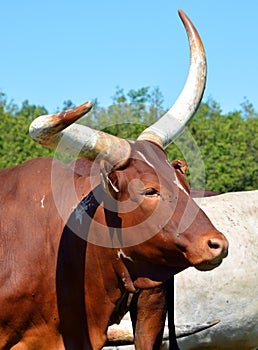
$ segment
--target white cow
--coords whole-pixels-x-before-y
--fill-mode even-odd
[[[219,324],[199,333],[178,340],[180,350],[226,350],[230,349],[253,350],[258,349],[258,191],[250,191],[224,194],[219,196],[197,199],[199,205],[206,213],[216,227],[224,233],[229,241],[229,254],[220,267],[208,272],[202,272],[189,268],[175,277],[176,291],[175,302],[176,324],[195,324],[217,319],[222,320]],[[118,347],[117,349],[126,349],[126,347]]]
[[[175,279],[176,289],[176,324],[189,323],[197,323],[217,318],[221,320],[219,324],[203,332],[178,340],[180,349],[185,350],[217,349],[222,350],[230,349],[253,350],[258,348],[258,191],[230,193],[213,197],[198,199],[199,204],[217,228],[223,232],[229,241],[229,254],[220,267],[209,272],[202,273],[191,268],[177,275]]]

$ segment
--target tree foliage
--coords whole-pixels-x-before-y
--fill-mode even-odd
[[[217,104],[213,101],[209,101],[201,105],[196,115],[189,124],[189,130],[197,144],[200,151],[203,162],[205,166],[206,188],[222,193],[225,192],[246,190],[257,189],[258,183],[258,140],[257,136],[258,124],[258,117],[251,104],[242,106],[242,109],[224,115]],[[246,106],[253,112],[246,115]],[[184,132],[179,138],[184,138]]]
[[[205,188],[219,192],[224,192],[257,189],[258,173],[258,140],[257,136],[258,122],[258,114],[251,103],[247,99],[242,103],[239,109],[224,115],[218,104],[213,99],[201,104],[198,111],[186,129],[166,151],[170,160],[177,159],[185,159],[189,165],[188,179],[194,188]],[[101,107],[97,99],[93,101],[95,106],[90,113],[82,119],[80,123],[127,139],[136,139],[144,128],[158,120],[165,111],[163,107],[163,96],[158,87],[152,89],[145,87],[135,90],[131,89],[127,94],[118,86],[113,97],[112,105],[106,108]],[[9,167],[20,163],[34,157],[45,156],[54,156],[54,152],[34,143],[28,135],[28,127],[32,120],[39,115],[47,114],[47,110],[42,106],[30,105],[26,99],[20,108],[15,103],[7,101],[5,94],[0,93],[0,167]],[[69,109],[75,105],[68,99],[63,106],[63,110]]]
[[[31,122],[36,116],[47,113],[46,109],[40,106],[30,105],[28,101],[25,101],[20,108],[12,102],[8,103],[5,95],[1,92],[0,97],[0,167],[9,167],[23,162],[28,159],[45,155],[46,156],[50,156],[54,153],[47,149],[43,149],[41,145],[37,145],[29,138],[28,129]]]

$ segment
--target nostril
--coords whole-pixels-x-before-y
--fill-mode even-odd
[[[209,248],[216,250],[221,248],[221,246],[220,242],[216,239],[209,239],[208,244]]]
[[[228,243],[226,239],[225,240],[218,238],[210,238],[207,243],[209,248],[210,252],[215,260],[218,259],[224,259],[228,254]]]

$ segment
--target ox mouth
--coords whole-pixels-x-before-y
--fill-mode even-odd
[[[208,271],[212,270],[217,267],[222,263],[223,259],[219,258],[211,261],[209,261],[203,262],[199,264],[193,266],[198,270],[203,271]]]

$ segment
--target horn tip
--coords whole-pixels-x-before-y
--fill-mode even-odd
[[[182,20],[183,17],[187,17],[186,13],[181,9],[178,9],[178,14]]]

